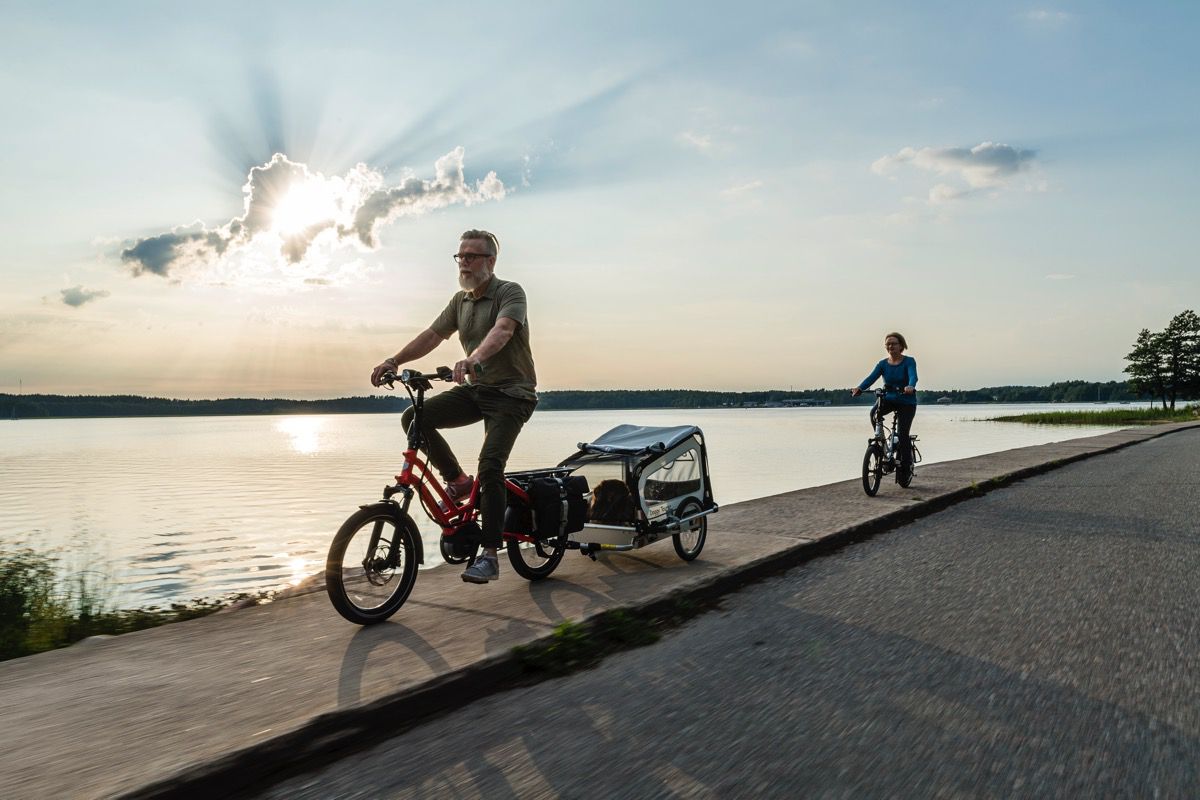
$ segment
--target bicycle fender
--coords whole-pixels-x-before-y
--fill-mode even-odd
[[[397,528],[404,528],[409,531],[413,539],[417,563],[421,565],[425,563],[422,537],[416,525],[408,515],[404,513],[395,501],[387,500],[371,504],[361,505],[361,509],[371,509],[386,512],[394,518]]]

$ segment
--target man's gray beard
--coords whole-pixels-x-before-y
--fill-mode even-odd
[[[472,291],[486,283],[491,279],[493,272],[489,270],[486,274],[481,275],[477,277],[473,275],[469,277],[464,277],[460,272],[459,277],[460,287],[465,291]]]

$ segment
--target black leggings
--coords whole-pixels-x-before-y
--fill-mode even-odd
[[[912,461],[910,434],[912,424],[918,407],[914,404],[902,403],[883,399],[880,405],[880,414],[888,414],[894,411],[898,412],[897,432],[898,436],[898,457],[901,465],[910,465]]]

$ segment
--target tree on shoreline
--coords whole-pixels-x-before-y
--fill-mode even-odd
[[[1124,359],[1131,363],[1123,370],[1130,376],[1129,381],[1132,390],[1139,394],[1148,393],[1161,401],[1164,409],[1175,410],[1176,399],[1190,399],[1200,396],[1200,317],[1193,310],[1186,310],[1173,317],[1164,330],[1156,333],[1143,328],[1139,333],[1133,349]]]

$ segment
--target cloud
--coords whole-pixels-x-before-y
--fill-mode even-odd
[[[702,153],[706,153],[712,150],[714,143],[713,136],[706,134],[701,134],[690,131],[683,131],[678,136],[678,140],[685,145]]]
[[[232,239],[227,231],[205,229],[200,222],[192,225],[177,228],[169,232],[139,240],[121,253],[122,261],[129,263],[134,276],[149,273],[167,277],[174,266],[184,261],[202,261],[211,256],[220,256],[225,252]]]
[[[896,154],[882,157],[871,165],[872,171],[879,175],[889,175],[902,166],[909,165],[937,175],[958,178],[967,186],[963,189],[939,182],[929,190],[929,204],[943,204],[967,197],[975,191],[986,189],[999,189],[1008,186],[1019,173],[1033,170],[1038,152],[1030,149],[1018,149],[1006,144],[984,142],[971,148],[921,148],[905,147]]]
[[[747,183],[733,186],[721,190],[721,194],[726,196],[735,197],[747,194],[763,188],[765,184],[762,180],[754,180]]]
[[[1047,9],[1037,9],[1027,12],[1023,15],[1026,20],[1037,25],[1049,27],[1056,27],[1065,24],[1072,18],[1069,13],[1057,10]]]
[[[377,244],[375,233],[377,227],[402,216],[417,215],[458,203],[467,205],[505,198],[506,188],[493,171],[472,187],[467,184],[464,174],[464,148],[458,147],[435,162],[435,180],[425,181],[411,175],[398,186],[390,188],[377,188],[367,196],[355,211],[352,225],[338,227],[339,236],[355,235],[363,245],[374,248]]]
[[[1074,279],[1077,275],[1066,273],[1052,273],[1045,276],[1045,280],[1061,281]]]
[[[87,303],[97,299],[109,296],[110,293],[106,290],[99,290],[85,289],[81,284],[73,287],[61,290],[62,302],[67,305],[73,307],[79,307]]]
[[[952,202],[966,196],[969,192],[955,188],[945,184],[937,184],[930,189],[929,193],[928,200],[931,205],[940,205]]]
[[[505,198],[507,189],[493,171],[482,179],[468,184],[464,172],[464,148],[458,147],[436,161],[434,179],[426,180],[404,170],[397,185],[387,186],[383,174],[361,163],[342,176],[326,176],[277,152],[267,163],[251,168],[243,188],[243,213],[221,226],[210,228],[199,222],[140,239],[121,250],[121,258],[135,276],[149,273],[174,279],[189,269],[204,265],[223,267],[234,255],[245,258],[275,251],[274,261],[295,265],[320,255],[328,258],[333,250],[352,245],[373,249],[378,246],[378,229],[398,217],[423,214],[455,204],[467,205]],[[313,249],[319,239],[332,247]]]

